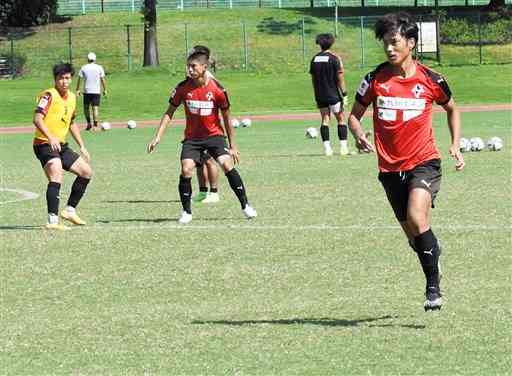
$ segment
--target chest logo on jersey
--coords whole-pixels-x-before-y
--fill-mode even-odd
[[[316,62],[325,63],[329,62],[329,56],[316,56],[314,59],[315,64]]]
[[[209,101],[213,100],[214,97],[212,92],[210,91],[208,91],[206,95],[207,100]]]
[[[214,107],[214,102],[210,101],[188,100],[186,100],[186,104],[191,114],[196,114],[203,116],[207,116],[211,114]]]
[[[390,88],[391,90],[391,85],[383,83],[382,83],[378,85],[380,86],[379,87],[383,89],[389,94]]]
[[[418,99],[414,98],[389,97],[384,96],[377,96],[377,108],[383,108],[399,110],[424,110],[426,105],[426,101],[422,98]]]
[[[421,84],[416,84],[412,90],[412,92],[415,97],[416,98],[420,98],[421,96],[425,91],[425,90]]]

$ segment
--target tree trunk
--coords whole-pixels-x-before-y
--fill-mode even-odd
[[[157,42],[157,19],[156,6],[157,0],[144,0],[144,59],[143,66],[159,66],[159,58]]]
[[[505,6],[505,0],[490,0],[488,5],[487,6],[488,9],[495,9],[504,8]]]

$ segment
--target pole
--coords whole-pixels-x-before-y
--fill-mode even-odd
[[[132,0],[131,3],[131,10],[133,14],[135,11],[135,0]]]
[[[85,15],[86,13],[85,0],[82,0],[81,2],[82,10],[82,14]]]
[[[440,17],[438,12],[437,11],[436,18],[436,58],[439,64],[441,64],[441,59],[440,46],[441,48],[440,41]]]
[[[364,47],[364,16],[361,16],[360,19],[360,36],[361,54],[361,67],[363,67],[365,66]]]
[[[70,64],[74,63],[73,62],[72,44],[72,29],[70,26],[68,29],[68,42],[69,60]]]
[[[479,63],[481,64],[483,63],[482,48],[482,43],[481,24],[481,13],[479,10],[478,15],[478,36],[479,54]]]
[[[16,67],[14,53],[14,37],[10,34],[9,33],[10,45],[10,62],[11,74],[12,78],[14,78],[16,74]]]
[[[130,25],[126,25],[127,37],[127,45],[128,63],[128,71],[131,71],[132,69],[132,61],[131,46],[130,29]]]
[[[244,52],[244,66],[246,73],[248,70],[248,49],[246,25],[245,21],[242,22],[243,34]]]
[[[186,55],[187,57],[189,48],[188,43],[188,24],[186,23],[184,24],[185,30],[184,28],[185,44],[185,57]]]
[[[303,16],[302,21],[301,39],[302,41],[302,55],[303,67],[305,67],[306,58],[306,54],[305,35],[305,20]]]
[[[336,0],[335,3],[335,14],[334,18],[335,26],[334,30],[335,32],[335,37],[338,37],[338,1]]]

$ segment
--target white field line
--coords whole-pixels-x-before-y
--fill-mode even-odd
[[[39,194],[27,191],[15,189],[4,188],[0,188],[0,191],[10,192],[19,194],[22,197],[12,200],[4,201],[0,201],[0,205],[6,204],[9,203],[13,203],[22,201],[35,199],[39,197]]]

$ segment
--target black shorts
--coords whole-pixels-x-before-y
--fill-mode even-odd
[[[208,152],[208,150],[204,150],[201,154],[199,163],[196,165],[200,166],[204,165],[208,160],[212,158],[212,157]]]
[[[84,107],[88,107],[89,105],[96,106],[100,106],[100,102],[101,96],[100,94],[94,94],[84,93],[83,96],[83,101]]]
[[[229,154],[229,150],[227,146],[226,141],[224,136],[215,136],[204,139],[196,140],[184,140],[180,160],[191,159],[195,161],[198,166],[205,162],[208,158],[204,159],[205,157],[203,155],[205,151],[212,157],[215,159],[222,155]]]
[[[441,167],[441,161],[438,159],[434,159],[425,162],[408,171],[400,172],[384,172],[379,173],[378,178],[385,190],[388,200],[392,207],[398,221],[403,222],[407,220],[407,212],[409,193],[413,188],[421,188],[426,190],[431,194],[432,200],[432,208],[434,208],[434,201],[440,189],[441,179],[442,174]]]
[[[54,158],[58,158],[61,160],[62,164],[64,170],[69,171],[73,164],[80,156],[70,148],[69,149],[68,143],[61,144],[61,149],[60,153],[57,151],[52,151],[49,144],[33,145],[33,149],[36,156],[39,160],[43,168],[44,168],[48,161]]]
[[[340,110],[343,111],[343,99],[341,98],[336,98],[333,97],[329,98],[316,98],[316,100],[317,108],[321,109],[322,108],[327,108],[329,107],[334,106],[339,103],[340,103]]]

